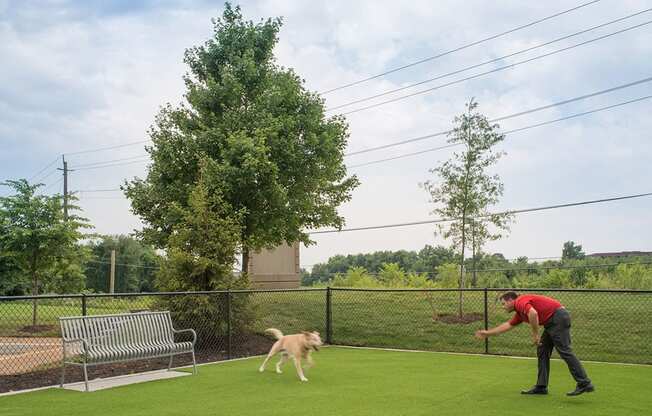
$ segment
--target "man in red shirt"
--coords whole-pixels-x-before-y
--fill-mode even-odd
[[[482,339],[508,331],[523,322],[527,322],[530,326],[533,345],[537,345],[538,367],[538,376],[537,383],[533,388],[520,392],[524,394],[547,394],[550,365],[550,358],[554,346],[557,350],[560,356],[567,364],[570,372],[577,384],[576,389],[566,395],[575,396],[587,392],[593,392],[594,388],[579,360],[571,349],[570,326],[570,316],[567,310],[555,299],[539,295],[523,295],[519,296],[514,292],[505,292],[500,298],[503,307],[507,312],[516,312],[512,319],[494,328],[487,330],[480,330],[475,333],[476,337]],[[543,334],[539,335],[540,326],[544,327]]]

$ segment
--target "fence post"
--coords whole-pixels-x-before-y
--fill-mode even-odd
[[[488,331],[488,291],[486,287],[484,289],[484,329]],[[489,341],[488,337],[484,339],[485,343],[485,354],[489,354]]]
[[[231,294],[230,289],[227,289],[226,295],[227,317],[227,359],[232,359],[232,333],[231,300]]]
[[[326,344],[332,344],[332,293],[329,285],[326,290]]]
[[[86,294],[82,293],[82,316],[86,316],[87,314],[87,299]]]

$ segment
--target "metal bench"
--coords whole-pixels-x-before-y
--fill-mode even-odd
[[[170,357],[168,368],[170,370],[174,355],[191,353],[193,361],[193,374],[196,374],[196,365],[194,349],[197,337],[194,329],[174,330],[169,311],[91,316],[63,317],[59,318],[61,327],[63,355],[62,364],[61,387],[64,385],[66,364],[83,366],[86,392],[88,389],[88,379],[87,366],[159,357]],[[174,333],[190,332],[193,338],[191,342],[174,342]]]

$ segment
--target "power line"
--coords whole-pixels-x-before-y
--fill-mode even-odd
[[[108,164],[110,163],[126,161],[137,159],[145,158],[149,158],[149,154],[143,154],[139,155],[125,158],[106,160],[102,161],[94,162],[78,165],[75,166],[75,168],[83,168],[88,167]]]
[[[504,132],[503,134],[507,135],[571,119],[603,111],[646,100],[651,99],[652,95],[646,96],[590,110],[555,119],[522,127]],[[351,169],[391,161],[422,154],[454,147],[459,146],[459,143],[455,143],[409,153],[349,166],[346,168]],[[83,193],[117,192],[121,191],[120,187],[110,189],[80,190],[74,192]],[[641,80],[634,83],[626,84],[622,86],[612,88],[602,91],[611,91],[633,85],[645,81]],[[119,197],[83,197],[83,199],[125,199],[121,196]],[[494,120],[502,120],[516,115],[511,115],[498,118]],[[581,98],[577,97],[570,100],[563,101],[563,103],[574,101]],[[533,109],[526,112],[516,113],[520,115],[531,112],[538,109]],[[601,92],[586,95],[582,97],[593,96]],[[557,104],[541,107],[539,108],[548,108]],[[652,77],[645,80],[652,80]],[[432,137],[435,135],[431,135],[426,137]],[[446,132],[436,134],[445,134]]]
[[[648,25],[652,22],[652,20],[623,29],[563,48],[531,58],[496,68],[457,80],[438,85],[427,89],[397,97],[374,104],[362,107],[356,109],[341,113],[343,115],[351,114],[363,111],[399,101],[419,95],[420,95],[477,78],[490,74],[506,70],[537,60],[541,59],[563,52],[577,48],[607,38],[638,28]]]
[[[595,0],[581,4],[577,6],[534,21],[494,35],[473,42],[447,51],[436,55],[424,58],[419,60],[366,78],[339,86],[331,89],[320,92],[319,94],[326,94],[356,85],[408,68],[463,50],[506,35],[535,25],[582,8],[599,2],[601,0]]]
[[[124,200],[127,198],[124,196],[117,196],[113,197],[82,197],[79,199],[84,200],[101,200],[99,199],[108,200],[110,199],[115,200]]]
[[[591,110],[574,114],[560,118],[547,121],[507,131],[501,134],[507,135],[522,131],[539,127],[567,120],[611,109],[629,104],[646,100],[652,98],[652,95],[648,95],[643,97]],[[347,169],[352,169],[395,160],[418,155],[431,152],[462,145],[462,143],[455,143],[427,149],[419,151],[403,154],[388,158],[371,161],[354,165],[347,166]]]
[[[63,177],[53,183],[45,187],[42,192],[45,193],[45,191],[46,191],[56,185],[63,182]]]
[[[57,156],[54,160],[35,174],[31,176],[28,180],[30,182],[56,163],[59,161],[59,157],[61,156]],[[45,179],[46,178],[42,178],[41,180]]]
[[[53,175],[53,174],[58,172],[58,168],[56,168],[53,170],[45,176],[39,179],[39,182],[41,182],[48,178],[49,177]]]
[[[66,156],[69,156],[83,154],[96,152],[126,147],[147,143],[153,141],[150,139],[146,140],[138,141],[117,145],[97,148],[80,151],[75,152],[65,153]]]
[[[91,193],[106,192],[110,192],[121,191],[121,189],[119,188],[115,188],[111,189],[104,189],[84,190],[79,190],[72,192],[75,193]]]
[[[496,118],[489,120],[490,123],[501,121],[529,114],[541,111],[559,106],[605,94],[638,85],[652,81],[652,76],[635,81],[598,91],[564,100],[550,104]],[[443,136],[455,131],[449,128],[449,130],[438,132],[400,141],[347,153],[345,156],[351,156],[371,152],[427,139],[439,136]]]
[[[454,75],[499,61],[521,54],[553,44],[603,27],[632,18],[652,10],[652,7],[642,11],[617,19],[576,32],[541,44],[524,49],[493,59],[441,75],[422,81],[398,88],[387,91],[360,99],[349,102],[329,108],[325,111],[332,111],[341,108],[360,103],[401,91]]]
[[[645,197],[652,195],[652,192],[648,193],[639,194],[593,200],[553,205],[525,209],[504,211],[496,213],[487,214],[474,217],[469,217],[470,219],[485,218],[497,215],[516,214],[555,209],[585,205],[608,202],[629,199]],[[440,219],[411,222],[376,226],[361,227],[337,230],[329,230],[309,232],[308,235],[356,231],[390,228],[394,228],[417,225],[438,223],[451,222],[457,220],[456,218],[444,218]]]
[[[146,266],[134,264],[126,263],[115,263],[116,266],[124,266],[140,268],[151,269],[160,269],[160,267],[156,266]],[[86,263],[106,264],[110,265],[111,263],[112,262],[93,260],[87,260]]]
[[[142,160],[137,160],[129,162],[113,163],[103,165],[84,167],[78,168],[80,167],[75,166],[74,169],[77,170],[84,170],[97,169],[110,167],[121,166],[136,164],[149,162],[151,160],[149,159],[144,159]]]

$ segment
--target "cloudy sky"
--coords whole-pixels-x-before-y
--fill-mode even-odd
[[[204,42],[211,34],[210,18],[221,15],[222,4],[208,1],[0,1],[0,179],[28,178],[45,183],[47,193],[61,192],[60,157],[65,153],[71,169],[69,190],[80,191],[80,205],[100,233],[128,233],[141,225],[119,192],[87,192],[116,188],[127,178],[146,174],[144,145],[115,146],[148,140],[147,131],[161,104],[181,102],[184,49]],[[347,115],[351,129],[348,151],[352,152],[446,130],[468,100],[474,96],[487,117],[497,118],[652,77],[652,23],[652,2],[602,0],[565,14],[415,66],[325,95],[329,108],[436,77],[441,79],[361,103],[344,107],[327,114],[363,109]],[[246,18],[285,17],[276,54],[279,64],[295,68],[311,90],[325,91],[478,41],[580,5],[589,0],[533,2],[439,1],[325,1],[273,0],[241,2]],[[505,183],[505,195],[495,210],[519,209],[648,192],[652,192],[651,98],[508,135],[501,146],[507,153],[496,168]],[[486,249],[509,256],[547,257],[560,255],[563,241],[575,240],[588,252],[652,249],[652,197],[518,215],[509,235]],[[450,149],[350,169],[363,183],[340,210],[350,228],[433,219],[428,196],[418,184],[432,178],[428,170],[450,156]],[[317,235],[316,245],[302,249],[302,265],[312,265],[336,254],[352,254],[377,250],[420,249],[426,244],[448,244],[434,235],[432,225]],[[652,82],[645,82],[601,95],[502,121],[501,128],[508,131],[641,98],[652,95]],[[445,137],[437,137],[346,158],[349,167],[444,145]],[[367,109],[363,107],[452,82],[430,92]],[[443,75],[492,60],[489,64],[448,76]],[[537,46],[600,25],[604,26],[542,46]],[[571,47],[564,51],[522,63],[536,57]],[[507,58],[503,57],[529,48],[533,49]],[[103,151],[84,152],[105,147],[115,147]]]

